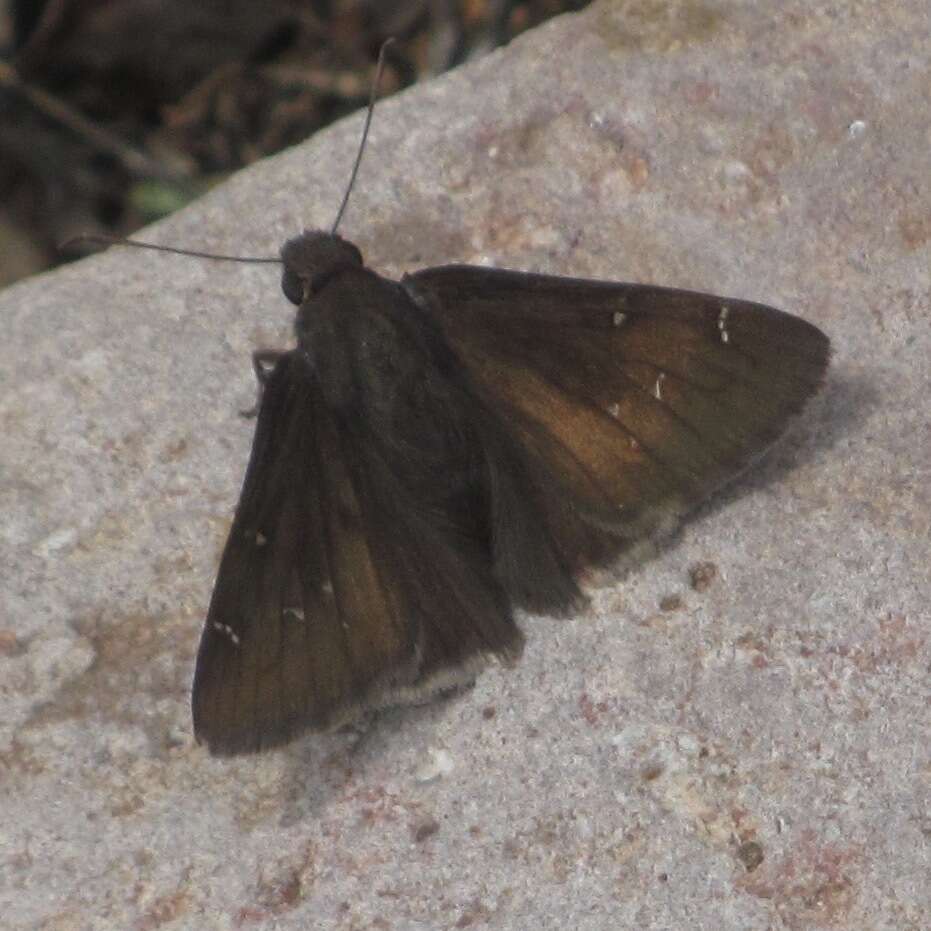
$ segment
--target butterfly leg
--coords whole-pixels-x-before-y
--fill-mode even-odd
[[[266,349],[254,351],[252,358],[253,367],[257,382],[257,397],[255,405],[249,409],[239,411],[240,416],[247,419],[252,419],[257,415],[261,401],[263,390],[272,370],[280,358],[287,353],[279,350]]]

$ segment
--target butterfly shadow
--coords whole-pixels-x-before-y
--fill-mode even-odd
[[[461,687],[444,692],[421,704],[394,706],[370,712],[358,722],[325,734],[311,734],[281,752],[289,754],[280,785],[283,804],[279,824],[283,828],[319,818],[330,804],[356,798],[360,799],[360,808],[369,807],[379,794],[379,776],[372,775],[380,770],[386,753],[400,746],[414,748],[429,740],[430,735],[455,709],[456,702],[469,699],[474,682]]]
[[[809,402],[802,414],[781,439],[754,464],[716,495],[701,503],[690,519],[697,519],[717,513],[745,495],[760,491],[783,482],[795,471],[821,458],[841,442],[857,432],[860,425],[869,420],[872,413],[882,402],[879,391],[870,376],[832,368],[821,392]]]

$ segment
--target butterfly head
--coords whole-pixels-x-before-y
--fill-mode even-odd
[[[316,230],[305,230],[302,234],[287,241],[280,250],[283,265],[282,288],[287,299],[298,306],[314,294],[319,292],[332,277],[348,267],[361,267],[363,262],[361,254],[355,245],[333,233]]]

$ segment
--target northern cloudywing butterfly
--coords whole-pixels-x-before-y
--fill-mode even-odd
[[[470,679],[489,656],[514,661],[523,647],[512,609],[565,614],[580,602],[577,575],[585,566],[610,564],[638,539],[661,533],[765,450],[821,385],[830,345],[823,332],[801,319],[761,304],[654,286],[583,280],[456,265],[426,269],[392,282],[365,268],[358,248],[337,235],[309,231],[287,242],[281,252],[284,293],[297,307],[295,350],[256,354],[256,370],[262,385],[254,443],[239,504],[222,559],[198,654],[192,699],[195,735],[217,754],[257,751],[281,744],[305,730],[331,729],[366,709],[420,697]]]
[[[304,730],[330,728],[366,709],[427,694],[470,678],[488,656],[515,660],[523,643],[511,609],[565,613],[579,601],[576,575],[583,566],[609,563],[637,538],[661,532],[763,452],[821,384],[829,356],[828,339],[813,325],[768,306],[691,292],[456,265],[427,269],[393,282],[365,268],[357,247],[329,232],[305,232],[282,247],[284,293],[297,306],[297,349],[267,357],[253,451],[203,632],[193,689],[194,732],[215,754],[256,751],[282,743]]]

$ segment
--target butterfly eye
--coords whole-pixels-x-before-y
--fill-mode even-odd
[[[281,274],[281,290],[284,291],[284,296],[292,303],[300,307],[304,300],[304,283],[297,274],[285,266],[285,270]]]
[[[305,298],[304,281],[291,269],[285,267],[282,276],[282,289],[287,299],[299,307]]]

